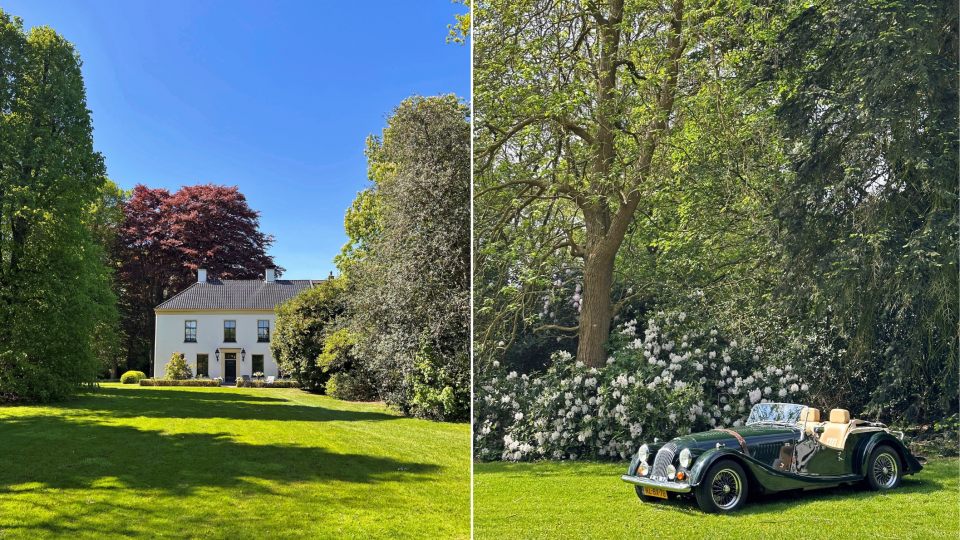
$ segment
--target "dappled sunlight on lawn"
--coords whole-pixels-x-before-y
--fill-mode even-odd
[[[164,536],[230,538],[260,536],[271,530],[270,538],[419,536],[421,531],[437,537],[469,537],[469,425],[430,422],[402,417],[385,410],[382,405],[348,404],[296,390],[105,388],[64,404],[0,406],[0,523],[0,538],[111,538]]]

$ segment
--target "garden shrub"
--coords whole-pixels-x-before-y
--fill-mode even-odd
[[[302,388],[305,386],[296,380],[277,380],[273,383],[269,383],[264,380],[253,380],[245,381],[238,377],[237,382],[237,387],[268,388]]]
[[[423,342],[415,357],[414,365],[415,369],[410,376],[412,391],[411,408],[415,415],[419,417],[449,421],[469,415],[470,393],[462,390],[470,387],[469,364],[467,358],[462,355],[447,359],[436,354],[429,343]]]
[[[375,401],[378,397],[376,393],[376,389],[365,379],[352,372],[339,372],[331,375],[330,379],[326,382],[326,394],[337,399],[348,401]]]
[[[331,333],[339,316],[345,311],[345,281],[339,278],[326,280],[318,286],[302,291],[297,296],[276,307],[277,316],[270,346],[271,353],[278,363],[282,372],[290,374],[311,391],[322,391],[330,375],[318,362],[318,357],[324,353],[324,341],[327,334]]]
[[[166,373],[164,379],[169,380],[184,380],[192,378],[193,374],[191,367],[194,364],[187,364],[183,353],[174,351],[171,356],[171,360],[165,366]]]
[[[143,372],[137,371],[127,371],[121,376],[120,381],[123,384],[135,384],[141,380],[146,378],[146,376]]]
[[[554,354],[552,366],[542,375],[530,376],[504,372],[497,363],[478,378],[475,402],[475,451],[478,458],[486,460],[573,459],[625,459],[645,441],[726,426],[742,426],[754,403],[774,401],[807,401],[807,386],[782,354],[771,355],[762,346],[738,342],[701,311],[696,318],[678,309],[659,313],[648,320],[642,338],[638,334],[638,321],[630,321],[618,327],[612,338],[612,353],[604,368],[588,368],[565,351]],[[699,303],[694,300],[689,307],[696,309]]]
[[[355,356],[357,336],[350,328],[342,328],[325,336],[323,351],[316,360],[316,365],[330,376],[324,386],[324,392],[332,397],[343,400],[352,401],[373,401],[378,399],[377,389],[372,377],[364,368],[363,363]]]
[[[160,379],[143,379],[139,381],[139,386],[162,387],[168,387],[172,386],[181,387],[220,387],[220,380],[216,379],[202,379],[182,380]]]

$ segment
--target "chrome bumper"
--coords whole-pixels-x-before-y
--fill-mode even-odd
[[[650,478],[628,475],[622,475],[621,479],[625,482],[646,487],[663,489],[667,491],[682,493],[687,493],[691,491],[690,485],[686,483],[654,480]]]

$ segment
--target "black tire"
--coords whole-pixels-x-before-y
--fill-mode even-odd
[[[892,489],[899,487],[903,476],[903,467],[898,452],[888,445],[879,445],[872,452],[867,462],[865,473],[869,487],[874,490],[880,491]]]
[[[642,486],[634,485],[636,493],[639,499],[645,503],[651,503],[660,502],[674,498],[676,494],[672,492],[667,492],[668,499],[663,499],[658,497],[654,497],[648,496],[643,494],[642,490]]]
[[[695,489],[695,493],[698,504],[705,513],[720,513],[733,512],[742,508],[746,501],[749,490],[748,479],[741,466],[734,461],[726,459],[714,463],[709,469]]]

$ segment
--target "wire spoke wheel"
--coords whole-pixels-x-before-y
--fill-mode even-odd
[[[903,465],[896,450],[889,445],[883,444],[874,449],[863,472],[868,486],[874,490],[882,491],[897,488],[900,484],[903,474]]]
[[[898,473],[898,468],[896,460],[888,453],[882,453],[876,457],[874,461],[872,474],[877,485],[883,488],[888,489],[893,487],[897,479]]]
[[[694,489],[694,493],[699,506],[705,513],[730,512],[738,510],[746,503],[749,492],[749,483],[748,478],[741,465],[732,459],[719,459],[712,464]]]
[[[711,491],[714,503],[722,510],[728,510],[736,506],[742,495],[742,487],[741,480],[738,474],[731,469],[722,469],[713,478],[711,485]]]

